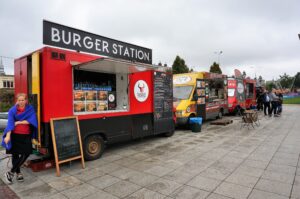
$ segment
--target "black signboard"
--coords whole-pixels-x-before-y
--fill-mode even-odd
[[[154,127],[155,133],[166,132],[170,131],[170,128],[174,128],[173,127],[169,125],[173,123],[169,121],[173,119],[173,86],[172,75],[164,72],[160,72],[156,71],[154,73]]]
[[[208,89],[207,82],[203,79],[197,79],[196,82],[196,89],[195,96],[194,96],[196,101],[196,105],[197,111],[196,110],[197,116],[198,117],[202,117],[203,120],[207,119],[206,118],[206,103],[208,95]]]
[[[143,63],[152,64],[152,50],[150,49],[127,43],[98,35],[80,30],[44,20],[43,23],[43,44],[48,45],[80,51],[101,55],[106,56],[128,60]]]
[[[78,124],[78,119],[74,116],[75,117],[57,118],[51,119],[51,129],[53,145],[55,158],[56,162],[57,173],[58,177],[60,175],[59,164],[77,159],[82,159],[82,165],[84,169],[84,164],[82,152],[82,146],[80,132]]]

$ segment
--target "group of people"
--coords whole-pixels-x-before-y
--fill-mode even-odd
[[[275,89],[270,90],[272,91],[265,90],[258,96],[257,101],[258,106],[258,110],[263,110],[265,116],[270,116],[271,118],[273,114],[275,116],[273,117],[278,117],[281,115],[282,111],[282,107],[283,97],[282,93],[277,91],[277,93]]]

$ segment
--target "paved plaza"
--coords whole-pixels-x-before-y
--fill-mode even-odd
[[[241,117],[227,117],[233,119],[233,123],[227,126],[219,126],[211,125],[207,121],[203,126],[201,133],[196,133],[186,130],[177,130],[174,136],[169,138],[161,137],[153,137],[126,143],[114,145],[107,148],[102,158],[94,161],[86,162],[86,169],[81,169],[81,162],[74,162],[62,166],[61,177],[56,177],[54,169],[38,172],[34,172],[26,168],[22,169],[26,180],[22,183],[15,182],[7,187],[0,179],[0,198],[57,199],[78,199],[82,198],[91,199],[116,199],[120,198],[133,199],[170,199],[174,198],[190,199],[194,198],[199,199],[205,198],[212,199],[244,198],[255,199],[277,199],[300,198],[300,165],[299,161],[300,147],[300,105],[285,105],[282,117],[265,117],[260,112],[260,126],[249,129],[245,127],[241,129]],[[7,162],[8,158],[0,161],[0,171],[1,179],[8,167]],[[2,150],[0,157],[4,155]]]

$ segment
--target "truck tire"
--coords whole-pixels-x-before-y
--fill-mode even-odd
[[[223,110],[221,109],[218,114],[217,119],[222,119],[223,115]]]
[[[174,135],[175,131],[176,130],[173,130],[169,132],[163,134],[165,138],[166,137],[170,137]]]
[[[105,144],[103,138],[99,135],[92,135],[88,137],[87,137],[84,142],[84,156],[85,160],[90,161],[90,160],[94,160],[100,158],[104,151],[104,148]]]

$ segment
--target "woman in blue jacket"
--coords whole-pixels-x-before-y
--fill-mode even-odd
[[[27,103],[26,94],[21,93],[16,96],[17,101],[16,105],[11,108],[8,113],[8,123],[3,135],[2,146],[6,147],[7,153],[12,155],[12,166],[11,170],[5,173],[5,179],[8,184],[12,184],[15,174],[17,181],[21,182],[25,180],[20,170],[20,168],[32,152],[32,144],[31,142],[32,138],[36,138],[37,128],[38,124],[37,121],[36,114],[33,107]]]

